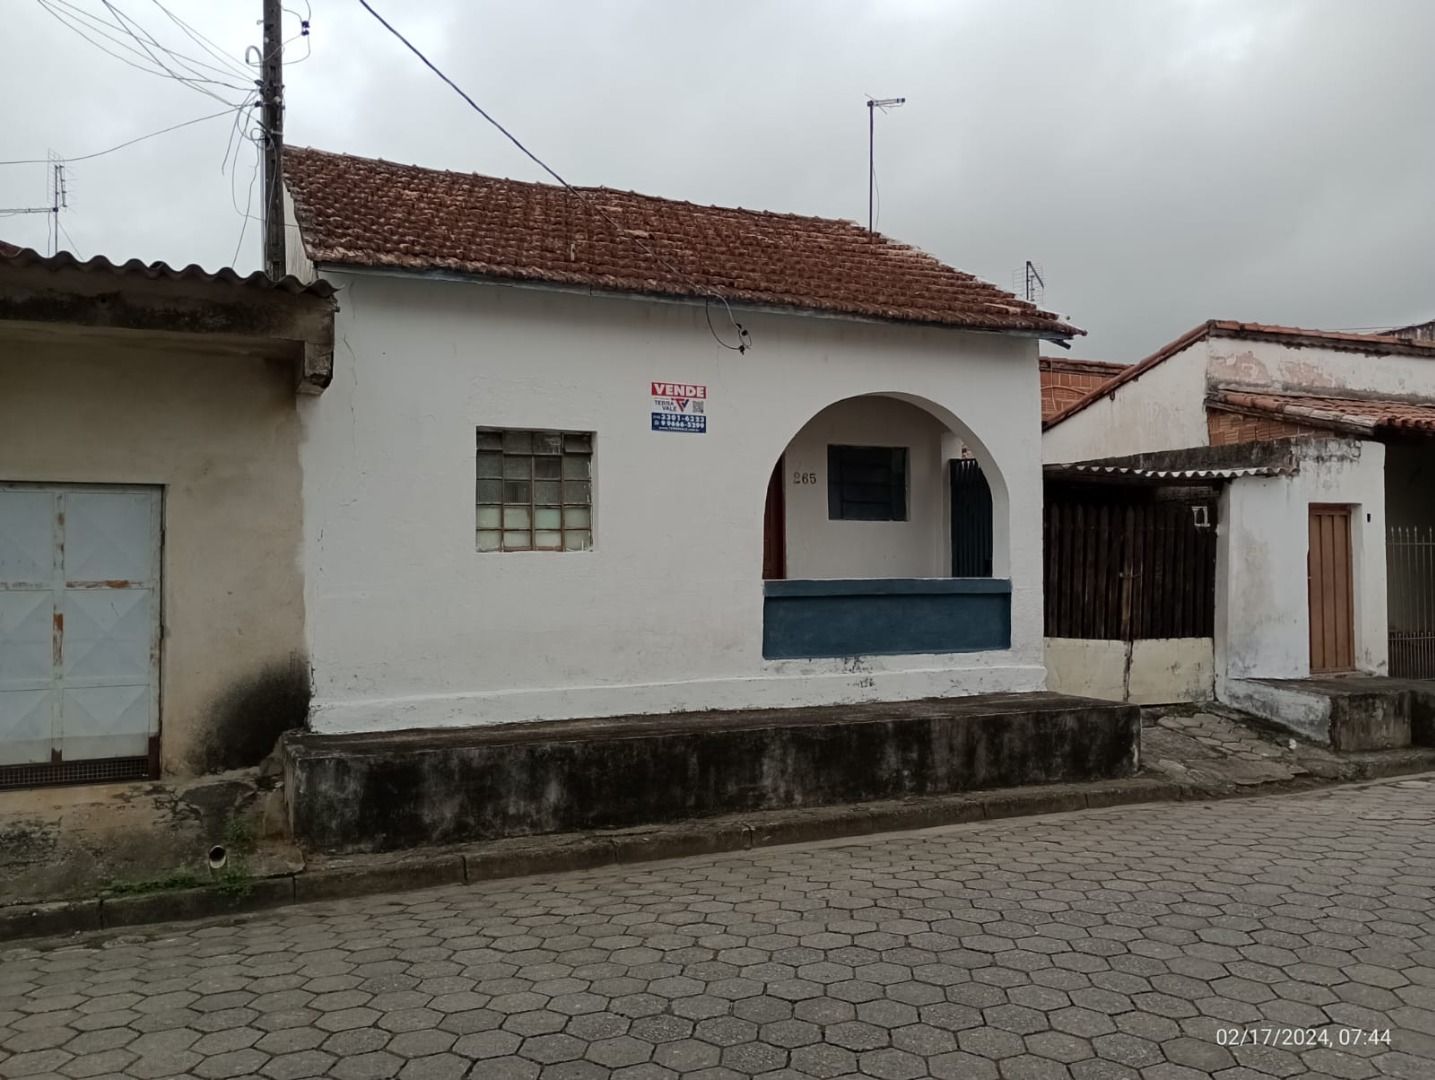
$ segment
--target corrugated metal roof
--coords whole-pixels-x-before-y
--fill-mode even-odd
[[[1180,469],[1172,468],[1164,469],[1077,462],[1045,465],[1044,472],[1047,476],[1079,475],[1083,476],[1147,480],[1188,481],[1220,480],[1254,476],[1270,476],[1293,475],[1298,471],[1294,464],[1266,465]]]
[[[331,298],[336,291],[332,285],[321,279],[307,284],[292,275],[276,280],[259,271],[244,276],[228,267],[211,272],[193,263],[179,270],[163,262],[146,263],[134,258],[118,265],[102,255],[82,261],[64,250],[48,257],[30,248],[9,249],[14,245],[5,245],[0,251],[0,267],[33,268],[55,271],[75,269],[85,273],[110,275],[120,277],[216,284],[281,292],[293,295],[310,295],[321,298]]]

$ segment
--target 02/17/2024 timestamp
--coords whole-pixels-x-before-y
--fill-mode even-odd
[[[1224,1046],[1256,1045],[1279,1047],[1291,1047],[1389,1045],[1391,1040],[1390,1029],[1367,1029],[1347,1027],[1304,1028],[1294,1027],[1259,1027],[1241,1028],[1232,1027],[1217,1029],[1217,1043]]]

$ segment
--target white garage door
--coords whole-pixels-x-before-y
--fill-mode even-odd
[[[158,733],[158,688],[161,504],[158,488],[0,485],[0,767],[148,758],[150,738]],[[70,780],[87,776],[71,772]]]

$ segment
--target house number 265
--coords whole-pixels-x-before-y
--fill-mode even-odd
[[[813,472],[794,471],[793,476],[793,484],[800,485],[810,484],[814,485],[818,483],[817,474]]]

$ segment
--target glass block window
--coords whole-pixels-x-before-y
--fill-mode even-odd
[[[592,548],[592,433],[481,427],[477,429],[476,463],[477,545],[478,551],[578,551]]]
[[[828,449],[829,520],[907,521],[907,448],[830,445]]]

